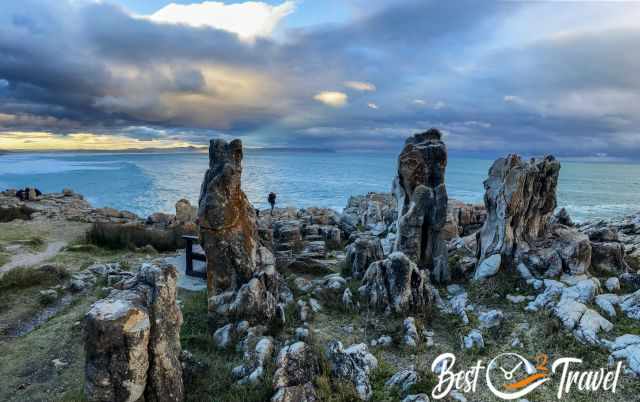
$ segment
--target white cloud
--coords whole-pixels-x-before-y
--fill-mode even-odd
[[[435,110],[439,110],[444,108],[447,106],[445,102],[441,101],[437,101],[433,103],[425,101],[426,100],[420,99],[414,99],[412,102],[413,104],[424,107],[428,107],[433,109]]]
[[[438,110],[442,109],[446,107],[446,103],[442,101],[438,101],[433,105],[433,109]]]
[[[334,91],[322,91],[314,96],[314,99],[329,106],[334,107],[342,107],[346,105],[348,97],[345,93]]]
[[[415,104],[420,105],[426,105],[426,101],[425,101],[421,99],[416,99],[412,102]]]
[[[377,87],[373,84],[367,82],[353,81],[348,81],[343,84],[347,87],[358,91],[375,91]]]
[[[368,107],[372,109],[379,109],[378,105],[374,103],[368,103]]]
[[[183,24],[195,27],[209,27],[228,31],[237,34],[242,40],[251,41],[258,37],[269,37],[282,19],[293,12],[295,8],[295,1],[286,1],[279,5],[274,6],[261,2],[249,2],[233,4],[224,4],[223,2],[205,1],[206,2],[184,5],[172,3],[164,7],[153,14],[146,17],[155,22],[175,24]]]

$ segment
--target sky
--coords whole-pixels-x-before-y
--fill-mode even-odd
[[[440,129],[450,150],[460,154],[497,156],[515,152],[527,155],[553,154],[561,156],[634,160],[640,157],[640,1],[342,0],[302,0],[198,2],[194,0],[3,0],[0,10],[0,149],[104,149],[163,148],[206,145],[211,138],[240,138],[250,147],[304,147],[358,150],[398,149],[406,137],[434,126]]]

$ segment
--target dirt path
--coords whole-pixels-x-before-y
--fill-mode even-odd
[[[0,276],[6,272],[21,266],[29,267],[41,263],[54,256],[58,253],[67,245],[67,241],[55,241],[48,244],[45,251],[37,253],[23,253],[13,256],[9,262],[0,268]]]

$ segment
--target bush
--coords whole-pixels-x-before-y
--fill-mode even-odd
[[[185,247],[185,242],[181,237],[184,233],[183,229],[178,227],[167,229],[162,229],[148,228],[141,224],[94,223],[86,236],[86,242],[104,248],[115,250],[143,248],[149,246],[160,252],[173,251]]]
[[[38,268],[30,268],[20,267],[12,270],[4,274],[0,279],[0,289],[22,289],[34,286],[43,285],[52,285],[56,284],[70,276],[68,272],[64,267],[52,265],[45,265]]]
[[[10,222],[17,219],[24,220],[32,220],[32,214],[37,211],[24,205],[19,205],[21,206],[5,207],[0,208],[0,223]]]

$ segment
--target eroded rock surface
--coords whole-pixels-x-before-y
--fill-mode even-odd
[[[222,140],[211,140],[209,152],[209,168],[206,172],[200,195],[198,218],[202,246],[207,256],[207,269],[210,315],[213,325],[233,319],[243,319],[251,322],[275,320],[279,315],[277,310],[282,310],[283,295],[287,295],[286,286],[275,268],[275,260],[270,250],[261,244],[257,228],[255,210],[248,200],[241,188],[242,160],[243,156],[241,140],[235,140],[228,143]]]
[[[398,172],[393,184],[394,193],[398,208],[397,235],[394,250],[403,252],[421,268],[430,270],[435,281],[446,282],[450,280],[446,245],[443,230],[446,222],[448,198],[445,185],[445,170],[447,162],[447,150],[438,130],[431,129],[428,131],[408,138],[398,160]]]
[[[182,314],[176,302],[177,271],[172,265],[143,264],[136,276],[123,283],[106,298],[95,302],[85,317],[85,395],[89,401],[136,401],[143,397],[147,401],[181,401],[184,397],[184,391],[180,358],[181,352],[179,335],[182,322]]]

